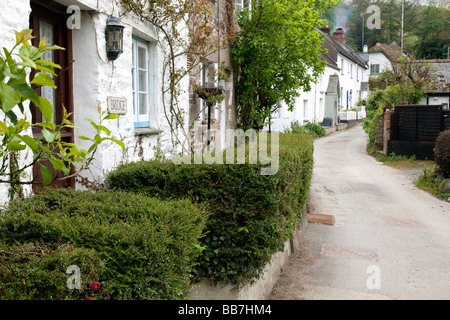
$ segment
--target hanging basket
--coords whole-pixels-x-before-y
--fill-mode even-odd
[[[224,89],[222,88],[201,87],[197,87],[193,89],[195,90],[194,91],[199,97],[207,102],[212,104],[223,101],[224,97],[225,99],[224,93]],[[218,97],[221,96],[223,97]]]

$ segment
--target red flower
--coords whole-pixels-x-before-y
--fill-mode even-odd
[[[89,284],[89,288],[94,291],[100,290],[99,289],[101,285],[101,283],[99,282],[95,282],[95,281]]]

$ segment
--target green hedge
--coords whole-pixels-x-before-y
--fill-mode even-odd
[[[245,164],[215,165],[199,164],[175,164],[169,161],[152,161],[136,162],[122,165],[108,175],[107,181],[110,188],[129,191],[167,199],[188,198],[195,202],[205,204],[211,213],[207,223],[206,236],[201,239],[204,249],[198,259],[197,275],[218,282],[244,283],[261,275],[262,269],[274,253],[282,249],[284,242],[290,238],[294,229],[298,224],[306,202],[312,174],[313,162],[313,141],[311,135],[297,134],[280,134],[279,171],[274,175],[264,176],[260,174],[261,164]]]
[[[205,210],[187,200],[164,201],[130,193],[101,191],[96,193],[61,189],[47,189],[28,199],[13,201],[0,216],[0,299],[84,299],[85,295],[93,294],[87,286],[95,280],[101,283],[101,291],[97,292],[97,298],[122,299],[183,299],[188,292],[192,276],[191,272],[201,248],[198,239],[202,237],[207,215]],[[80,267],[83,290],[68,290],[66,283],[70,276],[66,271],[72,264]]]

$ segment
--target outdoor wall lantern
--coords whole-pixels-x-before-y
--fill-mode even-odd
[[[118,58],[119,54],[123,52],[123,32],[124,26],[120,23],[119,19],[113,16],[109,16],[107,20],[106,29],[106,46],[107,56],[109,60],[115,60]]]

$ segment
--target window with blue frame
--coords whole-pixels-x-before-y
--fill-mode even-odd
[[[150,61],[149,63],[150,55],[150,43],[133,35],[132,50],[132,77],[133,99],[134,128],[141,128],[150,127],[150,101],[151,96],[150,85]]]

